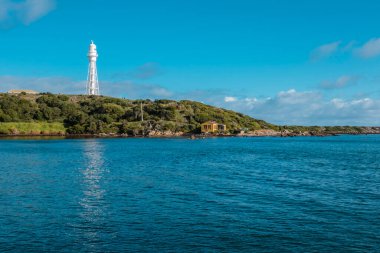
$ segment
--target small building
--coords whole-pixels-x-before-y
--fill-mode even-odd
[[[216,121],[208,121],[201,124],[201,132],[204,133],[211,133],[224,132],[228,129],[226,129],[226,125],[217,123]]]
[[[40,93],[32,90],[10,90],[6,93],[11,94],[19,94],[23,93],[28,94],[35,94],[33,95],[38,94]]]

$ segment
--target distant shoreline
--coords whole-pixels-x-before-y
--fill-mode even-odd
[[[78,139],[101,138],[131,138],[142,139],[140,138],[153,139],[159,138],[168,139],[172,138],[189,139],[198,139],[215,138],[238,137],[245,138],[250,137],[254,138],[261,137],[276,137],[280,138],[301,137],[328,137],[332,136],[353,135],[380,135],[380,133],[326,133],[324,134],[307,135],[303,134],[281,135],[264,135],[242,134],[206,134],[193,134],[171,135],[166,135],[144,136],[142,135],[130,136],[122,134],[66,134],[18,134],[4,135],[0,135],[0,139],[25,138],[45,137],[47,138],[52,137],[52,138],[56,137],[57,138],[61,137],[63,139]]]

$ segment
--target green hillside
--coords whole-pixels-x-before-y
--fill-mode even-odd
[[[144,135],[151,131],[165,131],[189,133],[200,133],[200,124],[209,120],[214,120],[220,123],[226,124],[229,133],[239,132],[243,129],[247,131],[266,129],[278,130],[278,127],[261,120],[255,119],[243,114],[207,105],[197,102],[185,100],[181,101],[163,100],[131,100],[100,96],[72,95],[74,96],[49,94],[33,95],[22,94],[16,95],[0,94],[0,134],[40,134],[94,134],[107,133],[138,135]],[[141,103],[143,107],[143,123],[141,119]]]

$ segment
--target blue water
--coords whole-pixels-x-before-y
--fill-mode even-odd
[[[217,138],[193,140],[183,139],[74,139],[52,140],[0,140],[0,251],[23,252],[215,252],[380,252],[380,136],[340,136],[336,137],[258,138]]]

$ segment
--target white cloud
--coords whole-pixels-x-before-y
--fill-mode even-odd
[[[365,43],[362,47],[358,48],[357,51],[356,51],[359,56],[363,58],[371,58],[380,55],[380,38],[374,38]]]
[[[322,45],[317,48],[313,50],[310,57],[312,61],[316,61],[325,58],[327,58],[333,54],[338,50],[341,43],[341,41],[337,41],[331,43]]]
[[[225,103],[226,108],[242,112],[256,118],[265,120],[272,123],[284,125],[371,125],[380,125],[380,100],[372,99],[367,97],[360,99],[346,99],[336,98],[329,100],[325,99],[323,95],[319,92],[307,91],[309,92],[300,92],[293,89],[286,91],[282,91],[273,97],[267,98],[248,98],[240,99],[232,103]]]
[[[86,91],[86,80],[74,80],[63,77],[46,77],[42,78],[38,77],[29,77],[7,76],[0,76],[0,92],[6,92],[11,89],[31,89],[40,92],[62,93],[67,94],[84,94]],[[100,81],[100,88],[101,94],[119,97],[126,97],[135,99],[140,98],[149,98],[153,99],[158,98],[169,98],[173,96],[172,92],[162,86],[153,84],[137,83],[130,81]]]
[[[235,97],[230,96],[226,96],[224,99],[225,102],[230,103],[228,102],[233,102],[237,101],[237,98]]]
[[[337,89],[346,87],[350,85],[354,85],[358,83],[359,78],[358,76],[354,76],[342,75],[344,76],[340,76],[337,80],[332,81],[328,80],[324,81],[320,84],[320,87],[324,89]]]
[[[356,41],[351,41],[346,44],[342,44],[342,42],[338,41],[322,45],[317,48],[313,50],[310,56],[311,61],[316,61],[327,58],[337,53],[350,53],[365,59],[372,58],[380,55],[380,38],[372,38],[361,46],[354,48],[357,43]]]
[[[353,40],[349,42],[344,46],[343,45],[341,49],[342,51],[343,52],[351,52],[356,44],[357,42]]]
[[[277,94],[276,98],[279,103],[284,104],[290,104],[294,105],[301,104],[309,102],[311,102],[316,99],[317,99],[321,96],[319,93],[313,92],[298,92],[294,89],[291,89],[287,91],[282,91]],[[266,99],[269,100],[271,99]]]
[[[5,92],[11,89],[28,89],[35,90],[39,92],[65,93],[72,94],[79,94],[84,92],[86,85],[86,81],[75,81],[65,77],[29,77],[7,76],[0,76],[0,91]]]
[[[104,81],[100,83],[101,93],[105,95],[119,97],[124,97],[132,99],[142,99],[140,98],[149,99],[154,99],[173,98],[173,92],[159,85],[146,83],[138,83],[131,81]]]
[[[173,94],[172,92],[163,87],[161,87],[157,85],[145,85],[141,86],[144,87],[151,88],[151,92],[152,96],[167,98],[172,96]]]
[[[14,27],[13,26],[20,22],[25,25],[28,25],[40,18],[44,16],[54,9],[56,4],[54,0],[26,0],[22,1],[6,0],[0,0],[0,26],[4,28]]]

